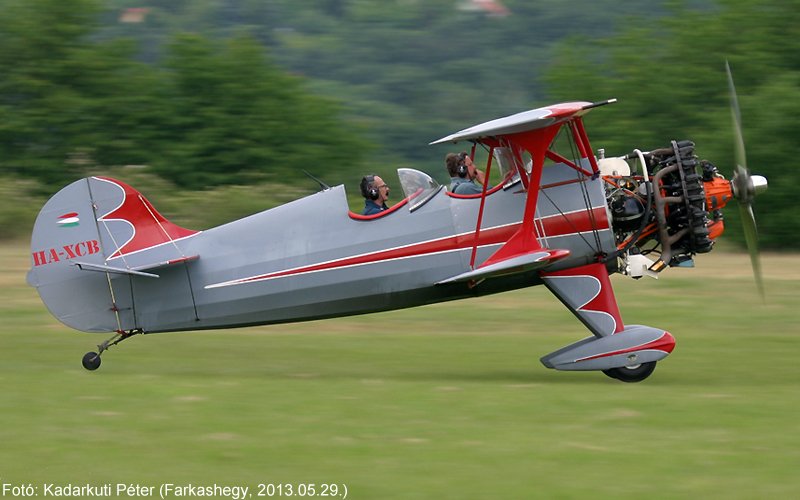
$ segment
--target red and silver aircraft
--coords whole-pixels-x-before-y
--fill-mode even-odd
[[[121,181],[104,177],[83,178],[62,189],[47,202],[36,220],[32,240],[32,267],[27,277],[53,315],[69,327],[88,332],[114,332],[114,336],[83,357],[84,368],[97,369],[102,352],[132,335],[281,323],[375,312],[495,293],[543,284],[592,332],[590,336],[541,358],[544,366],[560,370],[597,370],[625,382],[643,381],[674,348],[675,338],[663,329],[624,323],[608,275],[616,272],[636,278],[656,274],[670,266],[688,265],[695,254],[709,252],[723,228],[721,209],[735,197],[747,216],[748,240],[755,250],[751,199],[766,186],[765,178],[748,174],[742,157],[732,181],[725,180],[711,163],[696,159],[693,142],[673,141],[664,148],[612,158],[595,157],[582,117],[603,103],[571,102],[535,109],[473,126],[431,144],[470,142],[473,155],[479,147],[487,151],[486,173],[499,169],[502,182],[475,195],[452,194],[426,174],[409,168],[397,171],[406,197],[389,209],[371,217],[351,213],[343,186],[328,188],[304,198],[203,232],[186,229],[169,222],[137,191]]]

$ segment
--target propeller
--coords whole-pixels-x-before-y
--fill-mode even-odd
[[[726,60],[726,67],[731,103],[731,111],[733,124],[735,144],[735,159],[737,163],[731,183],[733,195],[738,201],[746,242],[757,287],[762,298],[765,296],[758,247],[757,227],[752,207],[752,203],[756,195],[766,191],[768,184],[766,177],[755,175],[751,175],[746,166],[746,156],[741,124],[741,115],[737,95],[729,65]]]

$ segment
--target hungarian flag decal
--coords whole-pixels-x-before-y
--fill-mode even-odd
[[[78,213],[74,212],[70,212],[62,215],[58,217],[58,227],[74,227],[79,225],[79,220]]]

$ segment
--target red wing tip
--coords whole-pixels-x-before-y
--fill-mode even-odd
[[[550,253],[548,260],[557,260],[569,256],[571,252],[566,249],[554,249],[556,250],[545,249]]]

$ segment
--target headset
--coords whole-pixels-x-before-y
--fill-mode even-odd
[[[372,200],[376,200],[380,197],[379,191],[373,184],[375,179],[375,175],[373,173],[362,178],[360,185],[360,189],[363,197]]]
[[[465,160],[468,156],[466,152],[461,152],[458,156],[459,160],[457,169],[456,170],[457,175],[462,178],[466,178],[468,173],[468,168],[465,163]]]

